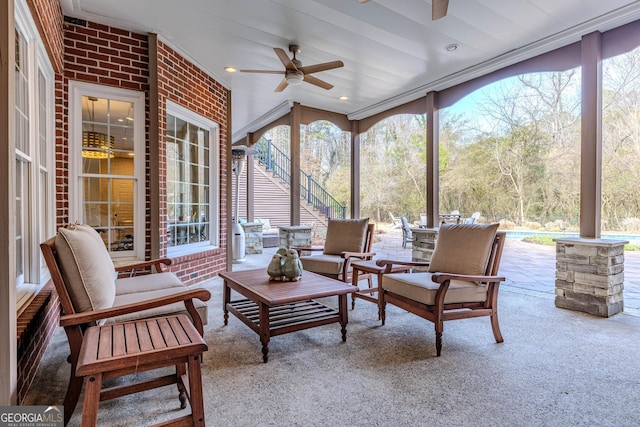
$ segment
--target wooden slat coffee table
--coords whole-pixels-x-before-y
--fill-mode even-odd
[[[346,342],[346,326],[348,322],[347,294],[359,290],[356,287],[324,276],[305,271],[300,280],[293,282],[280,282],[270,281],[265,268],[264,269],[220,273],[224,280],[223,297],[224,325],[228,324],[228,312],[232,313],[259,335],[262,345],[263,361],[268,363],[268,345],[271,337],[336,322],[341,323],[342,340]],[[315,298],[338,296],[338,311],[315,300]],[[246,298],[232,301],[231,296],[232,289]]]

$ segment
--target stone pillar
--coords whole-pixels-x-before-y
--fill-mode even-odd
[[[412,247],[412,261],[430,261],[436,244],[438,233],[438,228],[411,228],[413,238]],[[414,271],[426,271],[428,268],[416,267],[415,266]]]
[[[629,241],[602,239],[570,238],[554,239],[556,246],[556,260],[555,303],[556,307],[580,311],[604,317],[609,317],[623,311],[624,257],[624,246]]]
[[[292,247],[301,246],[311,246],[311,234],[312,226],[279,226],[279,247],[284,247],[288,249]]]
[[[241,223],[245,233],[245,252],[247,255],[252,254],[263,254],[263,232],[262,230],[263,224],[259,222],[252,222],[250,223]]]

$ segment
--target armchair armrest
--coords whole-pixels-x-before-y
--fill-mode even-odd
[[[157,259],[121,266],[115,268],[116,272],[122,272],[131,271],[130,276],[132,277],[136,275],[137,270],[149,267],[154,267],[157,272],[164,272],[164,266],[168,266],[172,263],[171,259],[165,258],[163,259]]]
[[[375,261],[377,266],[385,267],[383,273],[389,273],[393,267],[393,265],[402,265],[414,267],[428,267],[430,264],[430,262],[422,261],[414,261],[394,260],[380,259]]]
[[[376,255],[376,253],[372,252],[354,252],[344,251],[341,253],[341,257],[346,259],[351,258],[369,258],[369,259]]]
[[[464,275],[445,273],[434,273],[431,277],[433,282],[438,283],[442,283],[447,280],[459,280],[473,282],[478,282],[495,283],[505,281],[506,279],[505,277],[497,276],[484,276],[468,275]]]
[[[60,326],[67,327],[65,326],[79,325],[100,320],[163,306],[182,301],[186,304],[188,300],[192,304],[192,299],[198,299],[204,301],[208,301],[211,297],[211,293],[205,289],[191,289],[171,295],[169,295],[140,302],[128,304],[116,307],[60,316]]]

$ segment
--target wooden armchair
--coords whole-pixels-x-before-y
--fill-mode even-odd
[[[355,261],[371,260],[376,253],[371,252],[372,240],[375,224],[369,224],[369,219],[329,220],[325,247],[295,247],[299,254],[303,251],[322,251],[322,255],[299,256],[305,270],[350,283],[352,270],[351,263]],[[361,280],[367,278],[371,286],[371,275],[360,275]]]
[[[199,333],[203,335],[203,324],[207,324],[207,305],[203,302],[210,299],[210,292],[204,289],[189,289],[172,273],[163,271],[163,267],[172,263],[169,259],[153,260],[119,268],[115,268],[100,236],[93,228],[87,225],[73,225],[60,229],[57,236],[49,239],[40,245],[43,254],[61,303],[60,325],[64,327],[70,348],[69,362],[71,366],[69,385],[64,399],[65,426],[74,412],[83,384],[83,377],[76,376],[76,369],[85,331],[88,326],[183,313],[188,315]],[[124,387],[129,393],[116,392],[112,397],[157,387],[158,381],[151,380],[142,383]],[[154,274],[136,275],[136,271],[155,269]],[[130,271],[129,277],[118,279],[118,273]],[[180,390],[181,407],[185,407],[184,391]],[[165,385],[174,383],[165,381]]]
[[[497,305],[499,285],[506,278],[497,276],[506,233],[497,231],[498,224],[487,225],[467,224],[441,224],[439,233],[431,262],[406,262],[387,260],[377,260],[377,265],[385,267],[385,272],[390,272],[392,266],[402,265],[428,267],[428,272],[404,273],[383,273],[379,305],[381,309],[381,319],[384,326],[386,304],[390,303],[417,315],[434,323],[435,328],[437,357],[441,354],[444,321],[484,316],[490,316],[493,333],[497,343],[504,342],[499,326]]]

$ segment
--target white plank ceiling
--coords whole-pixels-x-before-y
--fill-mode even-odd
[[[353,119],[361,118],[416,98],[431,90],[440,90],[478,75],[576,41],[583,35],[596,30],[604,31],[640,18],[640,1],[618,0],[450,0],[447,17],[431,21],[431,0],[371,0],[366,3],[348,0],[60,0],[65,15],[141,32],[156,32],[163,39],[232,90],[232,109],[234,141],[284,113],[292,102],[347,114]],[[282,70],[283,66],[272,49],[278,47],[287,51],[290,44],[301,45],[299,58],[305,66],[328,61],[343,60],[343,68],[318,73],[313,75],[335,86],[329,91],[306,83],[299,86],[289,86],[282,92],[273,92],[283,76],[270,74],[226,73],[224,68]],[[450,53],[444,47],[455,43],[459,47]]]

